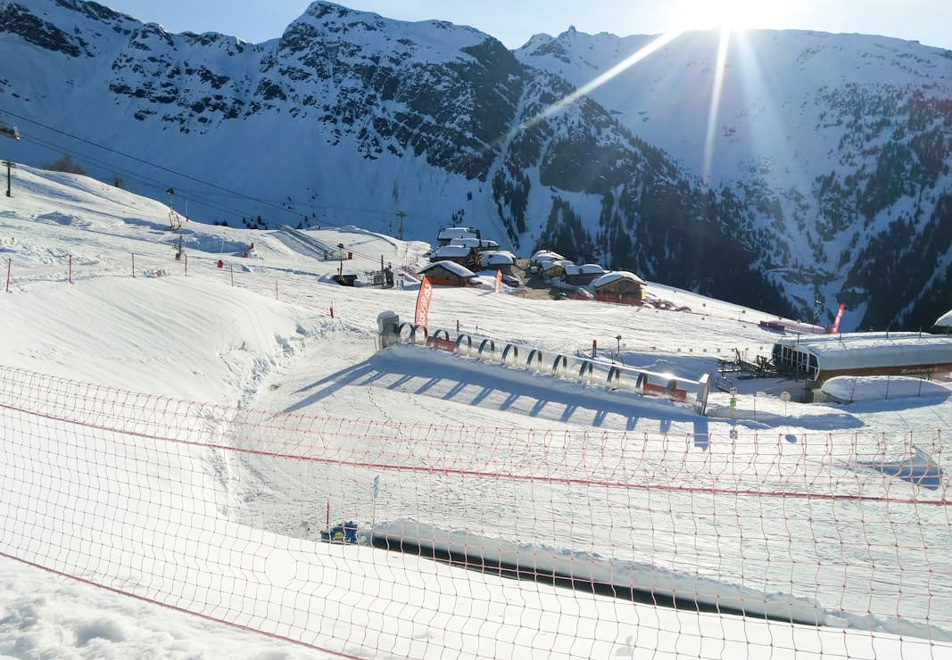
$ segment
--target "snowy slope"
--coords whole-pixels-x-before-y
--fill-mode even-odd
[[[530,548],[535,562],[580,564],[594,575],[714,598],[723,606],[757,603],[834,627],[813,629],[649,608],[630,611],[603,597],[583,597],[605,623],[632,615],[658,621],[650,627],[689,630],[702,647],[729,639],[792,639],[794,645],[855,658],[872,628],[883,655],[898,653],[901,632],[904,657],[940,657],[952,635],[952,566],[934,552],[948,545],[944,507],[916,509],[926,524],[898,558],[885,546],[854,544],[853,531],[836,525],[832,503],[794,497],[744,500],[748,517],[740,514],[737,497],[668,495],[671,510],[652,508],[650,491],[629,491],[623,503],[591,486],[545,495],[536,484],[461,502],[457,495],[481,484],[466,477],[497,463],[507,470],[506,451],[512,451],[522,469],[558,482],[613,480],[617,465],[652,466],[633,476],[687,489],[715,486],[729,474],[731,487],[823,494],[832,484],[848,493],[883,494],[933,501],[946,492],[922,490],[874,470],[832,462],[828,437],[852,438],[854,455],[902,456],[911,437],[930,458],[950,449],[930,429],[943,429],[952,410],[948,389],[937,385],[921,396],[894,386],[892,399],[871,398],[849,407],[787,403],[778,398],[782,381],[737,381],[741,401],[733,412],[727,394],[714,392],[707,418],[683,406],[409,347],[376,352],[377,314],[390,308],[406,319],[413,313],[416,289],[341,288],[329,279],[340,270],[360,274],[386,263],[415,266],[428,245],[403,242],[356,227],[307,231],[313,240],[353,252],[353,260],[326,260],[282,231],[247,231],[189,223],[177,233],[166,231],[166,207],[85,178],[18,168],[16,194],[0,209],[0,256],[11,270],[9,292],[0,298],[0,365],[106,386],[245,409],[384,424],[409,438],[449,421],[463,429],[505,428],[514,445],[463,445],[454,465],[462,478],[406,477],[403,484],[384,482],[385,497],[376,513],[344,488],[339,505],[383,534],[414,534],[510,557]],[[768,353],[774,334],[757,327],[771,316],[650,282],[648,292],[692,309],[687,313],[577,301],[528,300],[480,289],[437,289],[431,309],[431,325],[483,334],[557,354],[599,349],[628,364],[692,379],[717,369],[717,358]],[[4,558],[2,602],[15,623],[0,630],[0,653],[23,657],[46,653],[95,657],[152,651],[155,657],[263,657],[276,643],[204,625],[47,576]],[[234,518],[205,510],[210,532],[229,538],[244,515],[271,530],[253,538],[272,558],[259,578],[282,585],[281,558],[324,563],[327,547],[284,535],[300,509],[318,510],[324,499],[309,502],[247,501]],[[479,596],[458,599],[461,614],[479,603],[521,602],[520,588],[538,592],[543,611],[568,613],[580,604],[579,595],[441,568],[440,578],[463,595],[477,579]],[[579,500],[617,511],[605,537],[582,538],[569,513]],[[826,562],[851,567],[818,575],[815,562],[787,564],[775,557],[809,557],[828,548],[815,538],[827,534],[847,540]],[[548,500],[552,517],[509,519],[494,507]],[[599,653],[631,649],[632,628],[620,620],[600,642]],[[698,656],[673,641],[647,640],[643,626],[637,641],[664,654]],[[382,572],[381,561],[399,571],[429,571],[425,560],[366,558]],[[534,657],[548,657],[554,649],[572,656],[573,634],[564,631]],[[649,536],[620,525],[623,511],[641,511]],[[884,515],[872,503],[859,511],[840,501],[837,515]],[[501,631],[497,639],[525,640],[528,623]],[[759,527],[786,519],[753,550]],[[409,602],[423,602],[411,576],[403,585]],[[407,646],[401,654],[440,657],[435,642],[427,651]],[[56,603],[81,598],[88,605],[66,614]],[[501,611],[499,621],[524,621],[525,611]],[[324,657],[284,647],[280,658]],[[740,445],[699,439],[730,437],[739,432]],[[225,502],[235,496],[203,483]],[[758,442],[754,454],[744,454],[746,438]],[[548,447],[554,438],[565,438],[561,453]],[[348,585],[348,573],[337,565],[339,585]],[[483,655],[509,655],[513,649],[503,646]],[[174,259],[180,236],[187,258]],[[873,583],[885,587],[878,596],[866,592]],[[441,628],[428,633],[451,644]],[[941,640],[931,652],[921,639]],[[799,594],[784,593],[784,585],[798,585]],[[170,627],[174,640],[156,641]],[[577,634],[589,635],[583,618]],[[716,549],[698,546],[715,538]]]

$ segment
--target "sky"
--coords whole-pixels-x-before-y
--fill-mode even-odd
[[[377,317],[387,309],[409,320],[419,291],[408,274],[395,289],[341,288],[330,278],[339,271],[366,277],[382,260],[414,269],[425,263],[426,242],[406,243],[350,225],[304,232],[252,231],[190,223],[172,234],[165,205],[86,178],[18,166],[11,198],[0,197],[0,253],[9,277],[0,299],[0,548],[0,658],[313,660],[333,657],[708,658],[946,658],[952,651],[952,567],[946,477],[940,458],[949,451],[952,392],[946,384],[906,379],[840,380],[832,390],[854,404],[803,404],[780,396],[794,384],[776,380],[734,380],[736,394],[713,390],[706,417],[687,405],[636,396],[630,371],[615,390],[573,382],[594,343],[602,348],[597,377],[620,365],[678,380],[687,390],[723,356],[766,354],[777,334],[758,325],[775,317],[649,282],[648,300],[668,300],[687,311],[508,295],[483,287],[434,289],[429,326],[494,338],[543,354],[568,356],[563,378],[408,345],[378,352]],[[687,612],[486,575],[368,546],[320,543],[325,521],[355,520],[361,534],[405,538],[511,560],[748,609],[750,616]],[[764,612],[818,618],[823,627],[763,621]],[[353,259],[326,258],[315,244],[344,246]],[[903,476],[933,478],[931,487]]]
[[[594,34],[607,31],[619,36],[727,26],[742,28],[797,29],[836,33],[857,33],[888,36],[952,50],[952,4],[945,0],[776,0],[767,3],[762,0],[611,0],[595,3],[561,0],[525,3],[490,0],[474,2],[431,0],[364,0],[342,4],[352,9],[374,12],[388,18],[409,21],[437,19],[474,27],[496,37],[512,50],[521,46],[534,34],[545,33],[555,37],[573,25],[578,31]],[[189,0],[167,0],[159,4],[148,0],[114,0],[101,3],[147,22],[158,22],[172,32],[221,32],[256,43],[280,36],[286,26],[303,14],[310,3],[303,0],[206,0],[198,4]]]

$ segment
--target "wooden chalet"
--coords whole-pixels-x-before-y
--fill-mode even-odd
[[[437,285],[462,287],[478,285],[479,279],[473,272],[457,263],[450,261],[436,261],[429,264],[420,269],[418,273],[420,277],[426,276],[432,284]]]
[[[472,249],[478,254],[490,251],[497,251],[499,248],[499,243],[493,240],[488,239],[466,238],[461,238],[459,239],[454,239],[449,245],[468,247]]]
[[[600,264],[587,264],[580,266],[566,266],[566,283],[576,286],[586,286],[605,274],[605,270]]]
[[[468,269],[476,269],[479,265],[479,253],[471,247],[450,244],[443,246],[437,248],[431,252],[429,257],[431,262],[448,261],[456,263]]]
[[[632,305],[643,305],[646,282],[632,273],[625,271],[612,271],[597,278],[590,285],[594,292],[595,299],[601,301]]]
[[[481,236],[479,230],[471,227],[447,227],[440,230],[437,237],[437,244],[439,247],[449,245],[460,239],[471,239],[480,240]]]
[[[537,265],[538,271],[541,276],[548,280],[552,280],[556,279],[563,280],[566,278],[566,268],[573,266],[572,262],[565,260],[542,260]]]
[[[488,270],[501,270],[505,273],[510,274],[516,261],[515,255],[510,252],[502,251],[491,251],[487,252],[481,252],[479,261],[481,269]]]

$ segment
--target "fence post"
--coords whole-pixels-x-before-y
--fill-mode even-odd
[[[133,252],[132,255],[132,277],[135,278],[135,256]]]
[[[188,257],[187,252],[184,256],[184,260],[185,274],[186,278],[188,275]]]
[[[230,265],[231,285],[234,286],[234,278],[233,265]]]
[[[9,293],[10,278],[12,262],[12,258],[8,258],[7,278],[6,281],[6,292]]]
[[[72,283],[72,279],[71,275],[72,269],[72,260],[71,253],[68,257],[68,281],[71,285]]]

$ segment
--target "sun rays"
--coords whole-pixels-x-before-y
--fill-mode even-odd
[[[493,148],[511,139],[519,132],[530,129],[571,106],[578,101],[663,49],[689,31],[717,29],[718,33],[716,52],[711,50],[710,83],[703,88],[710,94],[703,145],[699,145],[701,162],[686,164],[700,174],[703,185],[710,186],[719,179],[717,169],[717,150],[724,145],[719,136],[725,86],[728,81],[728,61],[740,67],[731,76],[741,76],[740,80],[732,79],[731,90],[749,90],[763,85],[764,81],[760,78],[760,62],[748,60],[757,56],[748,43],[746,29],[757,27],[778,27],[790,4],[788,0],[778,0],[773,3],[763,3],[759,0],[676,0],[673,4],[674,19],[672,23],[676,28],[657,37],[646,45],[524,122],[488,146]],[[659,67],[672,66],[655,57],[652,66]],[[758,136],[751,134],[750,139],[759,140]],[[632,90],[633,95],[640,90]]]
[[[540,113],[516,127],[499,142],[504,142],[519,132],[530,129],[541,122],[563,110],[628,69],[664,47],[680,36],[681,31],[663,34],[648,44],[573,92],[552,104]]]
[[[497,144],[507,141],[519,132],[530,129],[560,112],[615,78],[622,73],[659,51],[682,35],[684,31],[675,31],[661,35],[642,48],[566,96],[546,107],[543,111],[521,124],[495,143]],[[730,30],[722,29],[717,54],[707,125],[702,168],[702,177],[705,184],[709,182],[713,160],[720,102],[730,40]]]
[[[731,34],[731,30],[722,28],[720,32],[720,36],[716,62],[705,138],[704,153],[702,168],[702,180],[705,186],[710,186],[712,164],[714,154],[715,140],[724,81],[724,77]]]

